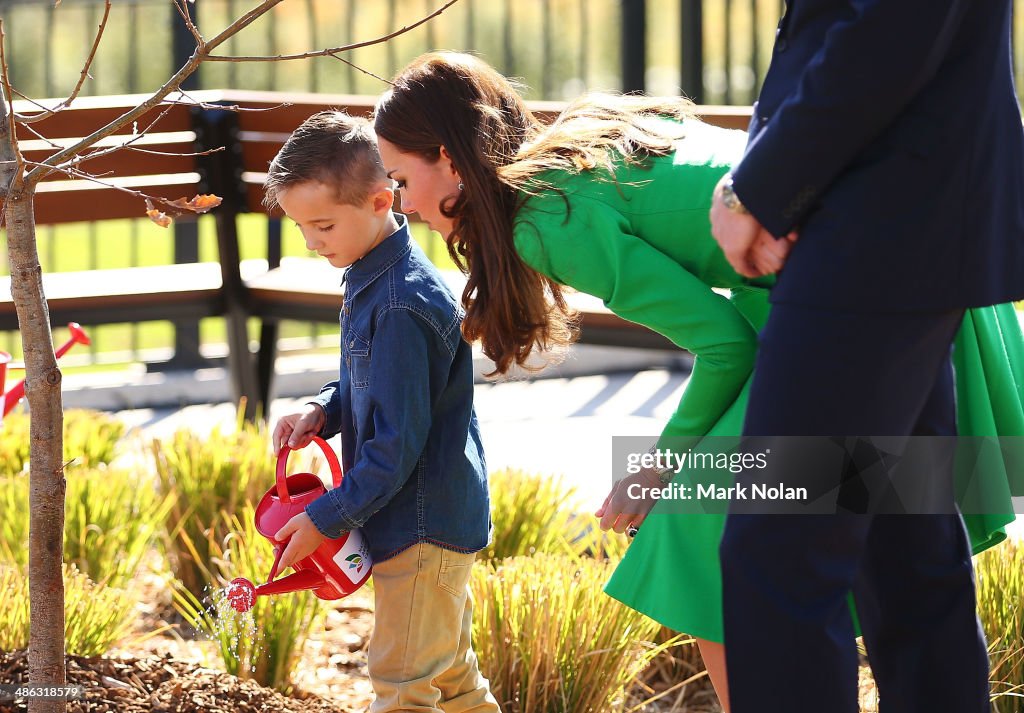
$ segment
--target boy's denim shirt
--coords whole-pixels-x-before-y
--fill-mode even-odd
[[[327,537],[339,537],[348,530],[362,527],[373,561],[384,561],[416,543],[427,542],[459,552],[475,552],[487,546],[490,522],[486,467],[473,400],[474,379],[471,348],[459,331],[463,312],[439,272],[411,239],[406,218],[396,215],[401,227],[348,269],[343,278],[344,300],[341,312],[341,378],[324,386],[315,400],[328,416],[320,436],[326,438],[341,433],[344,474],[342,484],[307,506],[306,511],[319,531]]]

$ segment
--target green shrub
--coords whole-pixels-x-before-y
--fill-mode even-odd
[[[212,555],[206,575],[213,583],[208,601],[212,600],[210,607],[182,587],[174,593],[175,607],[200,630],[218,642],[220,654],[227,672],[288,693],[292,687],[290,675],[311,632],[322,626],[326,609],[310,591],[304,591],[257,598],[254,608],[245,615],[236,613],[225,600],[224,588],[231,579],[241,576],[258,583],[268,575],[273,561],[273,551],[270,542],[255,530],[254,507],[246,504],[240,517],[222,513],[222,522],[229,524],[229,532],[221,541],[211,540],[205,545]]]
[[[64,561],[73,564],[94,581],[124,587],[133,579],[156,534],[162,527],[168,511],[173,503],[173,496],[158,497],[152,483],[140,483],[138,477],[120,470],[74,468],[68,470],[66,475]],[[29,510],[29,479],[26,473],[12,477],[0,479],[0,507],[5,516],[0,519],[0,560],[26,566],[28,562]]]
[[[125,431],[124,423],[112,415],[92,410],[72,409],[64,413],[64,444],[65,462],[72,461],[75,466],[94,467],[111,464],[116,454],[116,448]]]
[[[994,697],[992,709],[998,713],[1016,713],[1024,708],[1024,543],[1008,540],[998,546],[982,553],[975,560],[977,583],[978,613],[989,644],[991,689]]]
[[[118,442],[124,434],[125,425],[114,416],[102,412],[82,409],[70,409],[64,413],[64,461],[74,467],[96,467],[109,464],[113,460]],[[29,438],[30,420],[28,413],[15,411],[5,417],[0,432],[0,475],[11,475],[21,472],[28,462],[30,442]]]
[[[65,607],[65,647],[68,654],[84,656],[97,656],[105,653],[132,629],[136,600],[124,590],[94,582],[72,565],[65,564],[64,569]],[[28,579],[25,568],[0,563],[0,651],[27,648],[29,643],[29,613],[30,609]]]
[[[480,559],[491,560],[542,553],[552,553],[586,555],[602,559],[620,559],[629,542],[624,536],[613,532],[602,532],[598,526],[599,520],[590,513],[581,513],[575,489],[564,485],[560,478],[513,469],[503,469],[490,474],[489,483],[493,529],[491,545],[479,554]]]
[[[68,472],[65,511],[64,559],[98,582],[107,582],[114,586],[124,587],[134,578],[155,537],[162,529],[167,516],[176,499],[175,494],[159,495],[149,473],[139,476],[123,471],[92,470],[84,472],[75,470]]]
[[[660,626],[602,593],[604,584],[613,569],[614,563],[561,555],[538,554],[476,564],[470,584],[474,601],[474,645],[483,670],[504,713],[609,713],[623,709],[627,691],[651,660],[673,641],[660,647],[652,644]]]
[[[219,519],[221,512],[236,513],[245,504],[253,501],[273,484],[275,462],[270,452],[269,438],[262,426],[242,421],[240,409],[236,431],[225,434],[217,428],[203,436],[185,429],[177,431],[169,442],[154,440],[151,446],[161,493],[176,495],[176,499],[166,520],[166,545],[168,557],[174,576],[195,597],[201,597],[208,582],[206,565],[212,554],[208,549],[208,543],[221,541],[229,532],[227,525]]]

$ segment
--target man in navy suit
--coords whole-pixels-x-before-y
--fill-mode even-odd
[[[1010,47],[1011,0],[789,0],[778,30],[772,61],[754,112],[746,155],[717,188],[711,214],[714,234],[736,270],[751,277],[783,268],[772,295],[773,311],[763,332],[744,431],[749,436],[901,437],[956,434],[950,347],[965,308],[1024,298],[1024,133],[1012,79]],[[988,711],[988,660],[975,609],[970,552],[961,520],[950,503],[949,514],[769,515],[731,511],[721,545],[727,660],[733,713],[857,712],[857,656],[846,596],[852,591],[884,711]],[[934,477],[952,477],[947,468]]]

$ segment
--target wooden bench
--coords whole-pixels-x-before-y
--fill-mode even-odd
[[[161,320],[184,323],[215,315],[228,318],[228,364],[236,396],[247,396],[251,414],[270,395],[279,320],[337,322],[342,294],[335,278],[313,271],[317,260],[282,261],[280,223],[269,223],[267,271],[242,274],[237,219],[242,212],[262,213],[263,182],[269,162],[296,126],[315,112],[333,107],[366,117],[372,110],[373,98],[363,96],[234,91],[196,91],[173,104],[160,106],[136,122],[140,129],[153,125],[145,137],[132,145],[141,150],[123,150],[88,161],[82,166],[105,182],[170,199],[210,192],[224,198],[221,206],[214,210],[219,262],[45,274],[44,287],[54,325],[76,320],[85,325]],[[53,174],[41,184],[36,199],[36,225],[144,217],[144,200],[93,182]],[[47,142],[62,146],[86,136],[139,103],[145,96],[81,97],[71,107],[31,126],[48,141],[27,133],[19,136],[28,160],[39,161],[57,150]],[[659,335],[611,314],[600,302],[582,294],[571,298],[582,314],[582,342],[660,348],[676,348]],[[708,122],[742,130],[750,119],[749,107],[702,107],[701,113]],[[10,293],[10,278],[0,278],[0,330],[17,329],[17,319]],[[541,118],[553,118],[562,105],[550,101],[531,104]],[[253,316],[260,320],[259,346],[253,354],[246,321]],[[126,131],[106,140],[105,147],[128,140],[132,135]],[[30,114],[33,106],[16,101],[15,110]],[[460,275],[451,278],[461,294]],[[325,275],[323,282],[311,275]]]

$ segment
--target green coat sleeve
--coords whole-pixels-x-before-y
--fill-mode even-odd
[[[756,334],[750,323],[726,299],[678,263],[631,232],[628,218],[607,203],[577,194],[568,197],[569,204],[557,193],[531,198],[516,217],[515,244],[526,264],[557,282],[598,297],[617,315],[655,330],[695,355],[693,372],[676,411],[663,432],[662,437],[704,437],[739,394],[753,369],[756,349]]]

